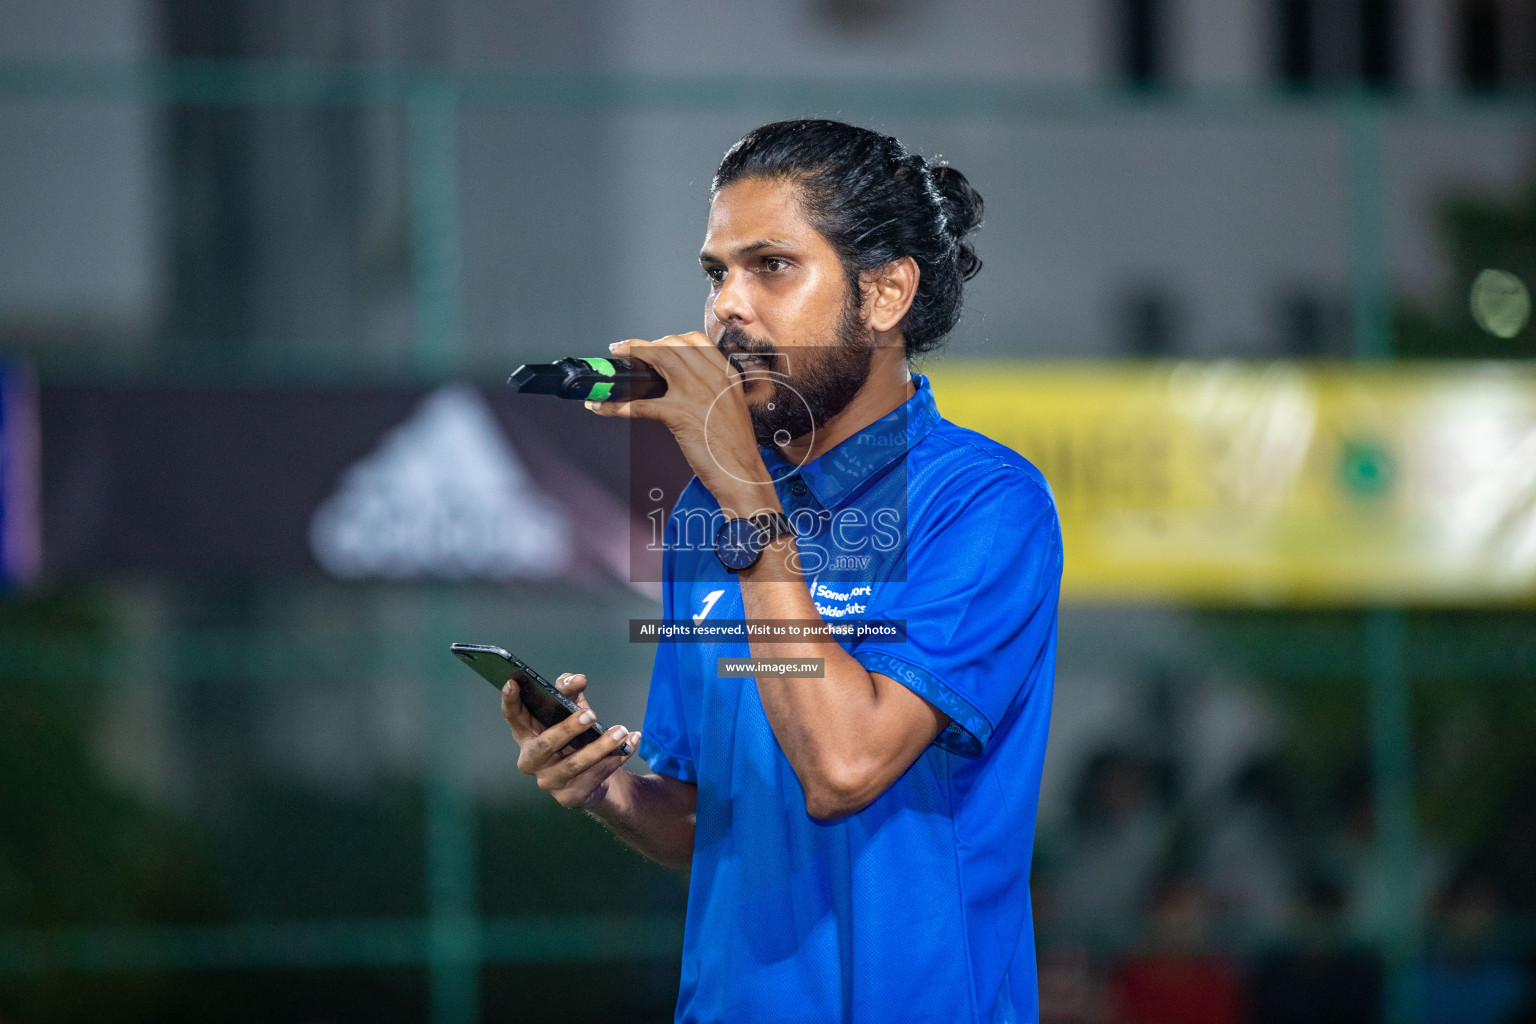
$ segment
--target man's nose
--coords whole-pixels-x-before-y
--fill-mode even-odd
[[[727,325],[744,323],[750,321],[750,308],[744,292],[743,275],[738,272],[727,272],[713,299],[712,308],[714,317],[722,324]]]

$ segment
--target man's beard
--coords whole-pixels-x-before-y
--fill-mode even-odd
[[[748,405],[755,436],[760,446],[777,448],[822,427],[845,408],[869,379],[874,349],[872,335],[861,321],[859,304],[847,303],[836,327],[834,346],[796,348],[786,358],[775,346],[751,337],[739,327],[726,326],[716,344],[724,354],[740,353],[762,356],[769,373],[750,378],[766,382],[772,387],[766,401]]]

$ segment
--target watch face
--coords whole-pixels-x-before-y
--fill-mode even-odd
[[[716,543],[716,553],[723,565],[732,572],[739,572],[754,565],[760,556],[763,547],[760,528],[749,519],[733,518],[725,521],[717,532]]]

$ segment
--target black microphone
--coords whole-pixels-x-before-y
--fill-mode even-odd
[[[563,399],[587,401],[627,401],[660,397],[667,389],[667,383],[656,371],[642,361],[616,356],[612,357],[567,357],[552,363],[522,365],[509,377],[508,384],[518,393],[552,395]]]

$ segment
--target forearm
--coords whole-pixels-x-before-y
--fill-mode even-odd
[[[833,767],[833,759],[855,756],[867,735],[867,729],[876,703],[876,691],[869,673],[840,644],[783,637],[752,636],[749,648],[754,659],[823,660],[824,676],[783,678],[766,673],[758,676],[760,698],[783,748],[797,767]],[[792,542],[785,541],[769,546],[758,565],[743,575],[744,616],[749,620],[791,620],[815,624],[823,622],[803,579],[786,558]]]
[[[751,641],[752,657],[824,661],[823,677],[786,678],[763,674],[758,677],[758,692],[774,733],[806,791],[808,810],[817,817],[836,817],[864,807],[904,771],[945,723],[943,717],[896,682],[872,675],[837,642],[754,636]],[[795,566],[793,537],[770,544],[755,567],[742,574],[744,609],[747,619],[788,619],[819,623],[823,622],[804,579]]]
[[[653,773],[641,775],[621,770],[609,779],[600,798],[584,806],[588,813],[601,822],[622,841],[648,858],[667,867],[683,870],[691,867],[698,788],[693,784]]]

